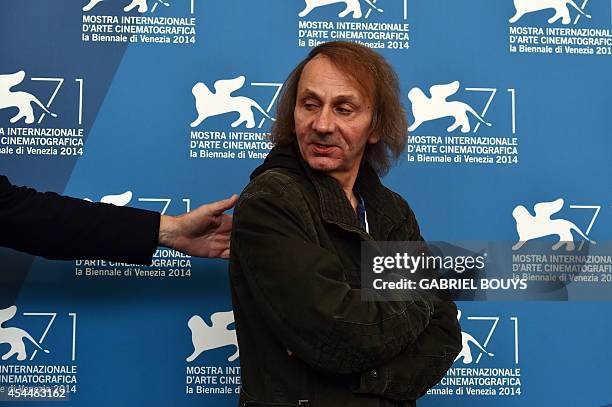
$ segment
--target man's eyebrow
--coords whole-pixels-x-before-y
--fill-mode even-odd
[[[344,102],[354,103],[358,102],[360,100],[356,95],[352,94],[348,94],[344,95],[339,95],[333,98],[336,103],[346,103]]]
[[[301,99],[302,100],[311,98],[316,99],[320,99],[319,95],[315,92],[307,88],[299,95],[299,99]]]
[[[347,94],[341,94],[334,97],[333,101],[337,103],[350,102],[354,103],[359,101],[359,97],[351,92]],[[309,99],[310,98],[320,100],[320,96],[314,91],[310,89],[306,88],[302,92],[299,96],[299,100]]]

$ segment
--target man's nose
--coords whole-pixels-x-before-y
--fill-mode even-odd
[[[335,127],[333,113],[332,108],[324,106],[318,113],[314,120],[313,125],[313,129],[317,132],[322,134],[331,133],[334,131],[334,125]]]

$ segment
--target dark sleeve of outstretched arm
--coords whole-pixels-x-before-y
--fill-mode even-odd
[[[59,195],[51,192],[41,193],[31,188],[12,186],[6,177],[0,175],[0,245],[50,259],[103,259],[111,261],[145,264],[150,264],[154,252],[157,246],[160,218],[158,213],[139,209],[113,206],[109,204],[95,203]]]
[[[305,220],[309,212],[303,200],[288,197],[283,191],[264,189],[254,194],[242,197],[234,213],[232,253],[239,262],[253,297],[267,322],[282,344],[295,355],[314,368],[339,373],[359,372],[381,364],[397,355],[420,335],[428,324],[432,310],[432,304],[425,298],[418,298],[414,301],[380,302],[366,302],[361,299],[362,292],[336,277],[342,275],[343,265],[335,253],[320,246],[312,237],[316,234]]]

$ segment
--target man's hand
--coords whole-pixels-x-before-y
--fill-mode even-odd
[[[170,216],[162,215],[160,221],[159,244],[168,247],[172,248],[193,256],[229,259],[230,247],[230,235],[232,224],[232,216],[222,213],[233,207],[238,199],[238,195],[233,195],[230,198],[204,205],[188,213],[178,216]]]

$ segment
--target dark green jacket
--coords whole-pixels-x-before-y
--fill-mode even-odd
[[[360,245],[363,240],[422,240],[414,213],[400,196],[384,187],[375,173],[367,165],[361,169],[355,186],[365,201],[370,233],[365,232],[344,193],[333,178],[308,169],[294,146],[274,147],[263,165],[252,174],[252,181],[244,190],[235,208],[231,246],[230,273],[232,296],[240,353],[242,383],[241,406],[394,406],[413,406],[415,400],[442,377],[462,347],[455,305],[451,302],[433,302],[426,296],[412,302],[366,302],[361,300],[360,279]]]

